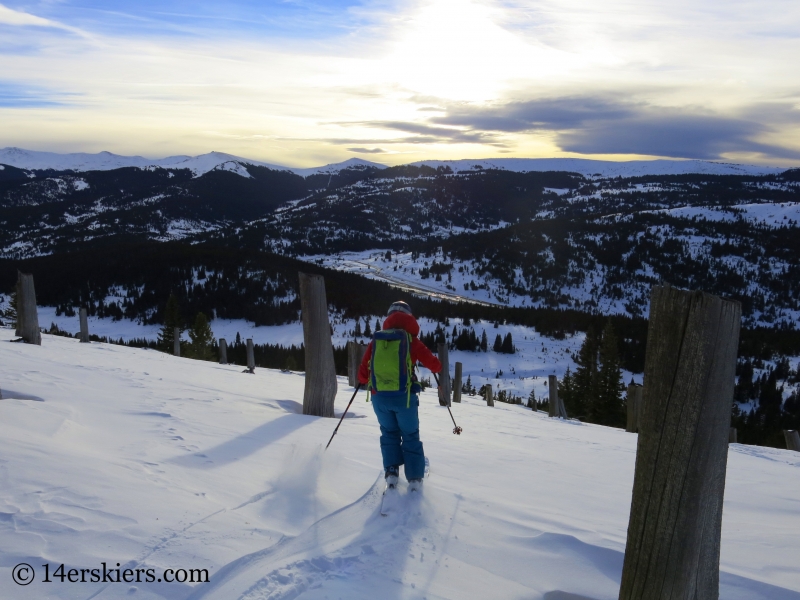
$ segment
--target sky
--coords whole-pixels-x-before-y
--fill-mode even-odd
[[[198,1],[170,0],[50,0],[23,2],[0,0],[0,145],[60,152],[110,152],[158,157],[219,151],[287,166],[306,167],[358,157],[391,165],[429,159],[520,157],[571,157],[605,159],[682,158],[800,167],[800,3],[795,0],[406,0],[277,0]]]

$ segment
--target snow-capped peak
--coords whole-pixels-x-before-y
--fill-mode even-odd
[[[354,157],[342,162],[329,164],[321,167],[305,168],[296,168],[290,169],[295,173],[304,177],[316,174],[334,174],[344,169],[351,168],[362,168],[373,167],[379,169],[384,169],[388,167],[386,165]]]

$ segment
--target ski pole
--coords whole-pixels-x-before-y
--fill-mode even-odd
[[[453,434],[460,435],[463,431],[461,427],[457,426],[448,403],[446,406],[453,422],[454,426]],[[436,374],[437,373],[433,373],[435,379],[438,387],[440,385],[439,380]]]
[[[331,443],[339,428],[355,397],[361,386],[360,381],[357,385],[353,395],[350,400],[332,435],[328,443],[325,448],[327,450]]]

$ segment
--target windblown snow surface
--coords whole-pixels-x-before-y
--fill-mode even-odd
[[[612,600],[618,595],[634,468],[636,436],[619,430],[554,419],[518,406],[487,407],[471,397],[452,409],[464,435],[454,436],[447,411],[427,392],[421,399],[421,433],[433,470],[420,495],[403,494],[401,512],[386,518],[378,514],[382,484],[377,422],[360,393],[328,451],[322,450],[337,422],[300,414],[304,376],[260,369],[253,375],[241,373],[241,368],[172,357],[161,353],[44,335],[41,347],[10,343],[12,332],[2,328],[0,338],[0,596],[4,599],[81,598],[214,599],[441,599]],[[800,588],[800,453],[732,444],[729,455],[722,538],[722,600],[799,600]],[[100,569],[104,561],[109,568],[152,569],[159,578],[169,569],[208,569],[210,583],[43,583],[43,564],[79,569]],[[37,575],[25,588],[12,583],[12,569],[27,562]],[[341,414],[353,390],[340,378],[335,410]]]

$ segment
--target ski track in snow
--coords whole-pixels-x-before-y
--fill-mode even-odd
[[[255,375],[241,374],[241,368],[178,358],[161,353],[44,335],[41,347],[9,343],[13,332],[0,328],[0,597],[18,599],[238,599],[257,600],[516,598],[551,600],[614,600],[618,595],[637,438],[620,430],[553,419],[518,406],[486,407],[479,398],[466,398],[452,410],[464,433],[453,437],[451,421],[432,393],[421,394],[421,432],[433,471],[420,494],[409,495],[401,475],[399,512],[384,518],[379,515],[382,482],[377,425],[371,406],[358,396],[328,452],[322,450],[336,422],[295,413],[303,391],[303,376],[258,368]],[[800,600],[800,483],[800,453],[732,444],[729,457],[723,522],[721,600]],[[36,582],[24,588],[12,584],[11,569],[17,563],[65,565],[69,568],[97,568],[102,561],[127,568],[209,568],[210,584]],[[341,377],[335,409],[341,413],[352,392]]]

